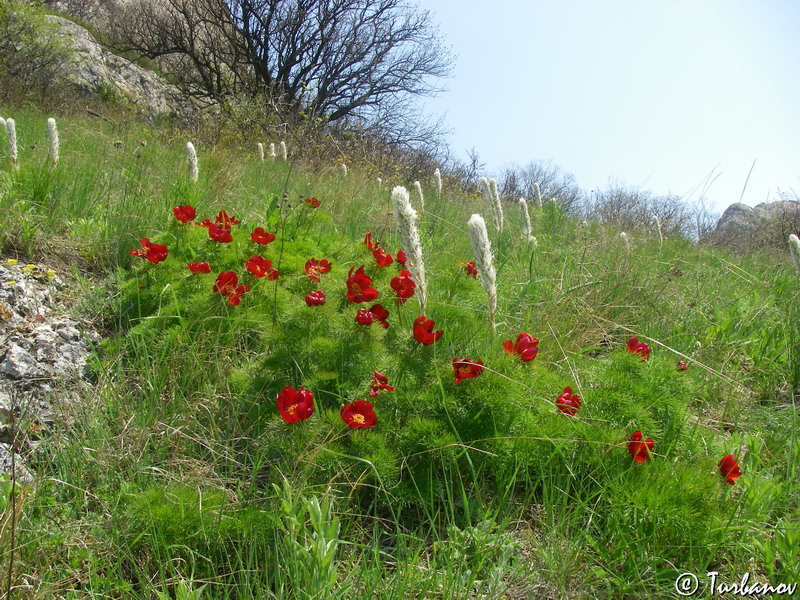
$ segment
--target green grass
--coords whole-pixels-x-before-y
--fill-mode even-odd
[[[379,268],[361,240],[367,230],[393,255],[400,245],[389,203],[391,185],[409,185],[419,174],[384,174],[381,190],[370,165],[352,165],[346,179],[337,168],[257,161],[255,149],[199,146],[200,182],[188,185],[182,137],[135,123],[112,124],[61,118],[62,160],[54,170],[47,165],[45,116],[2,108],[17,119],[21,171],[3,170],[0,203],[8,225],[0,234],[5,251],[71,269],[80,297],[74,309],[103,327],[109,337],[91,363],[97,383],[76,411],[75,420],[43,440],[38,485],[25,492],[13,577],[24,597],[152,597],[154,593],[211,598],[462,598],[467,597],[672,598],[679,573],[718,570],[731,582],[747,572],[762,582],[797,582],[800,465],[796,400],[800,382],[799,280],[781,255],[738,256],[676,238],[664,242],[632,232],[633,251],[624,251],[616,231],[581,224],[552,205],[530,210],[537,248],[523,242],[517,206],[506,206],[506,227],[500,235],[490,227],[499,291],[496,335],[489,328],[485,292],[461,265],[473,257],[465,223],[473,212],[486,212],[480,199],[445,189],[440,199],[428,185],[420,227],[428,280],[428,315],[445,334],[431,347],[412,338],[412,323],[420,313],[415,297],[398,307],[388,283],[399,267]],[[390,328],[358,326],[344,290],[349,269],[364,264],[390,314]],[[341,405],[366,396],[375,369],[396,388],[373,399],[379,422],[373,430],[348,430],[338,416]],[[176,223],[170,207],[188,203],[196,207],[199,221],[224,209],[238,219],[231,245],[210,242],[205,228]],[[316,410],[310,420],[287,426],[274,408],[276,395],[286,385],[313,390]],[[252,288],[235,307],[211,290],[216,273],[231,269]],[[541,339],[539,356],[529,364],[504,353],[501,344],[524,330]],[[128,255],[142,236],[169,247],[168,259],[156,265]],[[650,461],[634,464],[625,444],[637,428],[656,443]],[[483,359],[487,369],[479,378],[453,383],[452,358]],[[269,258],[281,274],[275,282],[251,277],[242,263],[257,253]],[[734,487],[724,484],[715,463],[733,451],[744,473]],[[577,417],[565,417],[553,404],[566,385],[584,400]],[[319,285],[304,276],[303,266],[311,256],[334,263]],[[624,350],[631,334],[652,346],[647,363]],[[269,246],[257,246],[248,237],[257,225],[278,236]],[[307,307],[302,297],[319,288],[327,293],[325,307]],[[190,274],[186,262],[210,261],[211,275]],[[322,201],[316,211],[301,201],[309,195]],[[292,209],[280,210],[284,193]]]

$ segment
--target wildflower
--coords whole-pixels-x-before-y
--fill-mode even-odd
[[[211,268],[208,262],[196,262],[192,263],[188,263],[188,268],[192,273],[199,274],[210,273]]]
[[[259,142],[258,144],[257,142],[257,148],[260,161],[262,162],[265,160],[265,156],[264,147],[263,143]]]
[[[226,271],[220,273],[217,277],[215,283],[212,288],[212,292],[227,295],[235,291],[238,284],[238,277],[234,271]]]
[[[320,274],[329,272],[333,265],[325,259],[318,261],[313,257],[305,263],[305,271],[309,278],[317,282],[320,282]]]
[[[407,190],[401,186],[396,186],[392,191],[392,201],[400,235],[403,242],[403,249],[408,248],[407,252],[411,261],[410,268],[412,276],[418,287],[417,296],[422,312],[425,313],[427,302],[427,283],[418,228],[416,224],[417,214],[411,205]]]
[[[357,311],[355,318],[356,322],[360,325],[368,326],[372,324],[375,320],[373,314],[367,309],[362,308]]]
[[[17,264],[18,260],[13,258],[9,258],[7,259],[6,260],[6,264],[13,266]]]
[[[225,210],[220,210],[218,214],[215,218],[215,223],[219,226],[224,229],[230,230],[232,225],[236,225],[240,223],[240,220],[235,219],[235,217],[228,215]]]
[[[790,234],[789,239],[789,243],[790,253],[795,264],[796,269],[799,275],[800,273],[800,238],[794,234]]]
[[[466,275],[474,278],[478,278],[478,272],[475,266],[475,261],[467,261],[469,262],[462,263],[465,268]]]
[[[188,223],[194,220],[196,216],[196,209],[190,205],[184,205],[178,206],[172,208],[175,219],[183,223]]]
[[[373,397],[377,396],[381,390],[388,391],[394,391],[395,387],[388,385],[388,378],[379,372],[374,370],[373,378],[370,383],[370,388],[369,395]]]
[[[17,139],[16,135],[15,122],[13,118],[6,119],[6,124],[8,148],[8,153],[12,166],[15,170],[19,170],[18,158]]]
[[[538,208],[543,208],[543,203],[539,183],[535,181],[534,186],[534,198]]]
[[[272,267],[272,262],[259,255],[255,255],[248,259],[245,263],[245,267],[256,277],[260,278],[264,277],[268,280],[273,280],[277,279],[280,272]]]
[[[52,269],[48,269],[46,272],[46,275],[49,280],[50,280],[54,279],[56,275],[56,271]]]
[[[36,265],[31,263],[27,263],[22,269],[22,273],[26,275],[30,275],[35,269]]]
[[[309,307],[314,306],[321,306],[325,304],[325,293],[321,290],[317,290],[316,292],[312,292],[305,296],[305,302]]]
[[[297,391],[290,386],[286,386],[277,395],[276,405],[281,417],[287,424],[291,424],[308,419],[313,414],[314,410],[313,393],[309,390],[307,390],[302,387]]]
[[[635,336],[628,339],[627,346],[627,351],[634,354],[638,354],[642,357],[640,362],[644,362],[648,360],[650,355],[651,350],[649,346],[643,342],[639,342],[637,337]]]
[[[741,476],[741,473],[738,462],[734,458],[734,454],[726,454],[718,463],[718,467],[722,476],[725,478],[727,484],[734,485],[737,478]]]
[[[9,287],[13,287],[15,286],[17,282],[14,280],[10,280],[6,282],[6,285]]]
[[[374,412],[372,404],[365,400],[354,400],[356,401],[343,405],[340,411],[340,415],[344,423],[351,428],[367,428],[374,427],[377,423],[377,417]]]
[[[228,293],[228,300],[231,305],[240,305],[241,301],[240,299],[242,295],[250,290],[250,285],[238,285],[234,290]]]
[[[502,232],[503,224],[503,211],[498,192],[495,178],[488,179],[482,176],[479,181],[482,194],[488,205],[497,230]]]
[[[419,201],[420,211],[424,211],[425,204],[424,201],[424,197],[420,182],[418,181],[414,181],[414,187]]]
[[[364,237],[364,243],[369,250],[376,250],[379,246],[379,242],[372,240],[372,232],[367,232]]]
[[[261,227],[256,227],[250,236],[252,240],[256,243],[264,245],[268,244],[275,240],[276,235],[272,233],[268,233]]]
[[[198,161],[196,151],[192,142],[186,142],[186,150],[188,166],[189,178],[190,183],[194,184],[198,181],[199,173]]]
[[[434,185],[437,192],[437,196],[441,196],[442,188],[442,179],[440,169],[436,168],[433,175],[434,181]]]
[[[305,198],[304,202],[308,204],[310,206],[315,209],[319,207],[321,203],[320,202],[319,200],[313,197],[308,197],[310,198]]]
[[[158,263],[166,259],[168,254],[168,249],[166,245],[152,244],[148,238],[141,238],[140,241],[143,249],[132,250],[128,251],[130,255],[144,258],[153,264]]]
[[[214,223],[209,223],[208,228],[209,238],[214,241],[221,243],[229,243],[233,241],[231,233],[229,229],[223,228],[218,225]]]
[[[648,440],[643,440],[643,435],[641,431],[637,429],[631,436],[627,445],[630,453],[636,462],[645,462],[650,456],[649,452],[654,448],[654,441],[650,439]]]
[[[515,354],[519,356],[523,362],[534,360],[539,350],[538,346],[539,338],[533,338],[529,333],[519,333],[515,344],[510,340],[505,340],[502,345],[506,354]]]
[[[373,255],[376,261],[378,267],[385,267],[391,265],[394,261],[391,255],[383,249],[379,248],[373,249]]]
[[[403,268],[398,276],[391,279],[390,284],[391,289],[395,291],[397,295],[397,300],[398,304],[402,304],[406,302],[408,298],[413,297],[416,285],[409,275],[411,275],[409,271]]]
[[[424,345],[431,345],[440,339],[443,334],[443,330],[439,330],[433,333],[433,328],[436,323],[432,320],[426,319],[426,316],[420,316],[415,321],[413,327],[413,335],[416,340]]]
[[[680,361],[677,361],[677,370],[680,371],[685,371],[689,368],[686,362],[682,360],[678,360]]]
[[[480,214],[473,214],[468,222],[468,231],[475,257],[474,269],[476,268],[480,277],[481,283],[487,295],[488,310],[490,326],[494,330],[497,305],[496,271],[493,265],[493,256],[484,219]]]
[[[483,361],[479,359],[476,362],[466,358],[460,359],[455,357],[452,362],[454,373],[454,377],[455,383],[460,383],[464,379],[476,378],[483,372]]]
[[[519,204],[523,220],[523,236],[527,241],[535,246],[538,244],[537,240],[532,234],[532,230],[529,213],[527,200],[521,197],[518,202]]]
[[[570,386],[565,387],[563,393],[556,399],[556,406],[560,411],[569,416],[574,416],[580,408],[582,403],[581,399],[577,394],[573,394]]]
[[[48,118],[47,123],[48,127],[49,147],[49,156],[53,167],[58,163],[60,148],[59,135],[56,122],[54,118]]]
[[[377,298],[379,294],[372,286],[372,281],[364,271],[364,267],[362,264],[353,274],[354,266],[350,269],[346,283],[347,287],[347,297],[350,302],[356,303],[369,302]]]
[[[390,314],[388,310],[380,304],[375,304],[368,310],[373,316],[381,325],[385,329],[389,327],[389,324],[387,320]]]
[[[286,144],[285,141],[280,141],[281,154],[283,161],[287,161],[288,159],[288,149]]]
[[[405,252],[401,249],[399,249],[396,254],[395,257],[396,261],[401,265],[406,266],[407,258],[407,256]]]

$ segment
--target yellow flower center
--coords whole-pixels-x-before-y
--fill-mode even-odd
[[[364,424],[365,422],[365,418],[363,414],[357,413],[352,415],[352,417],[353,421],[359,424]]]
[[[298,404],[293,404],[286,409],[286,413],[287,412],[291,415],[293,414]]]

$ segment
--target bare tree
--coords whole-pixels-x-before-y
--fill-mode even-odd
[[[538,183],[542,197],[546,200],[551,199],[566,211],[574,214],[578,212],[583,201],[584,195],[583,191],[577,184],[573,175],[565,171],[551,161],[533,161],[522,167],[513,166],[505,170],[501,177],[501,190],[504,197],[518,197],[522,196],[531,199],[535,197],[534,184]]]

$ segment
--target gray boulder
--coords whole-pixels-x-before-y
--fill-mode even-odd
[[[753,207],[738,203],[730,205],[721,216],[709,240],[714,244],[745,249],[766,246],[784,247],[789,233],[797,233],[800,228],[800,202],[784,200],[770,203],[763,203]]]

